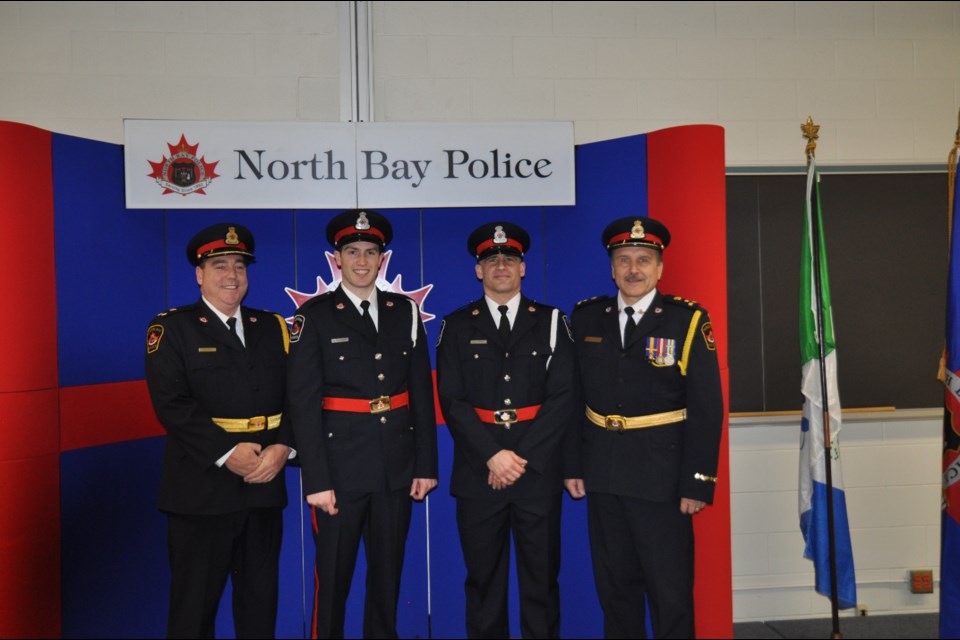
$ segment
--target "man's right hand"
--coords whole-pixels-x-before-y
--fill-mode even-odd
[[[336,507],[336,499],[334,490],[324,491],[307,495],[306,499],[309,505],[318,509],[323,512],[332,516],[337,514],[339,511]]]
[[[584,483],[583,479],[565,479],[563,482],[564,486],[573,499],[581,499],[586,495]]]
[[[493,456],[487,461],[487,465],[492,475],[492,479],[505,486],[513,485],[525,472],[527,461],[517,455],[512,451],[504,449]]]
[[[232,453],[227,459],[224,464],[230,471],[240,476],[245,477],[256,469],[260,462],[259,455],[262,448],[260,444],[249,442],[244,442],[237,445]]]

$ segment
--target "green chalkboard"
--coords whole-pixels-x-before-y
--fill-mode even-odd
[[[837,344],[841,404],[846,408],[892,406],[899,408],[941,407],[942,387],[936,380],[936,369],[943,344],[947,257],[947,178],[945,173],[878,173],[860,174],[822,173],[821,194]],[[806,175],[727,175],[727,207],[730,412],[798,410],[801,405],[798,333],[800,250]]]

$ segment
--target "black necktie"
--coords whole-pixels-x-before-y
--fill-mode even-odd
[[[629,344],[633,334],[637,327],[637,325],[633,318],[634,308],[630,306],[624,307],[624,313],[626,313],[627,317],[624,333],[624,349]]]
[[[369,309],[370,305],[370,300],[363,300],[361,303],[361,307],[363,311],[362,315],[369,330],[375,335],[377,334],[377,328],[370,315]]]
[[[508,306],[504,305],[499,305],[498,309],[500,313],[499,327],[498,327],[500,335],[504,343],[506,343],[509,337],[511,329],[508,317],[507,318]]]
[[[230,332],[238,342],[242,348],[246,348],[239,336],[237,329],[237,317],[231,317],[227,319],[227,324]]]

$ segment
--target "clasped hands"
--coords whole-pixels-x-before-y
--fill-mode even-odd
[[[244,442],[237,445],[233,452],[226,461],[225,465],[231,472],[243,477],[245,483],[266,483],[272,481],[283,468],[289,456],[290,450],[288,446],[280,444],[269,445],[265,449],[259,443]]]
[[[512,485],[526,472],[527,461],[512,451],[503,449],[490,458],[486,463],[489,470],[488,477],[488,484],[495,490],[500,490]]]

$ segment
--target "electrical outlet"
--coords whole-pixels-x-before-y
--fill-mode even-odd
[[[856,604],[856,616],[864,617],[868,615],[868,608],[866,604]]]

